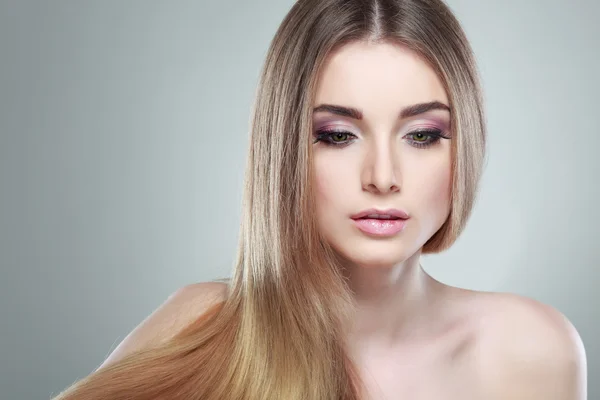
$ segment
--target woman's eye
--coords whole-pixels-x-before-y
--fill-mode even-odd
[[[426,142],[428,137],[430,137],[430,135],[425,134],[421,132],[419,132],[412,135],[412,137],[417,140],[415,141],[422,142]]]
[[[439,142],[441,138],[449,139],[449,137],[444,136],[440,130],[434,129],[436,130],[429,130],[413,132],[406,135],[409,139],[409,143],[413,146],[419,148],[425,148],[433,145]]]
[[[314,143],[321,141],[325,144],[335,146],[340,146],[348,144],[355,135],[349,132],[343,131],[330,131],[325,130],[321,131],[318,131]]]
[[[343,142],[348,136],[348,134],[347,133],[339,132],[331,135],[331,137],[334,142]]]

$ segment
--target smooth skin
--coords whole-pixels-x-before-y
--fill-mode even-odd
[[[448,286],[428,275],[420,265],[421,248],[446,220],[450,209],[451,132],[449,132],[451,110],[435,109],[416,116],[400,118],[399,111],[415,104],[434,102],[449,105],[448,98],[438,77],[420,57],[399,45],[356,42],[344,46],[330,56],[320,78],[314,106],[326,104],[361,110],[361,118],[324,111],[314,112],[313,172],[317,190],[317,218],[323,234],[342,260],[358,305],[353,325],[347,335],[348,348],[360,369],[371,400],[396,399],[586,400],[586,357],[581,338],[571,323],[557,310],[534,300],[513,294],[472,291]],[[168,339],[194,320],[212,304],[225,298],[226,287],[223,283],[207,282],[187,286],[176,292],[121,343],[100,368],[140,348]],[[410,217],[403,231],[392,237],[373,237],[357,229],[349,216],[370,207],[403,209]],[[446,137],[422,149],[419,144],[433,141],[431,136],[414,134],[419,129],[436,129]],[[322,129],[333,129],[347,132],[315,140]]]

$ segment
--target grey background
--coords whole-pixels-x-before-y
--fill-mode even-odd
[[[236,244],[249,114],[260,68],[273,33],[294,1],[44,1],[18,0],[0,3],[0,166],[0,399],[46,399],[92,371],[122,338],[176,289],[186,284],[229,276]],[[446,253],[425,258],[424,265],[437,278],[449,284],[481,290],[510,291],[536,298],[561,310],[579,330],[587,349],[590,399],[600,399],[600,335],[597,286],[599,275],[599,166],[598,93],[600,89],[599,2],[542,0],[510,1],[453,0],[449,3],[463,24],[481,67],[489,120],[490,152],[479,201],[467,230],[454,247]]]

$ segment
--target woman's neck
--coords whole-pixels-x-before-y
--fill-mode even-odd
[[[438,320],[443,294],[448,287],[431,277],[420,265],[420,251],[402,263],[392,267],[348,266],[345,271],[356,300],[356,311],[348,331],[348,345],[357,349],[365,347],[375,347],[383,350],[394,347],[400,343],[435,330],[435,321]]]

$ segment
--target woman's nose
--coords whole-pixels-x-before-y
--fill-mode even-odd
[[[380,145],[376,148],[373,148],[368,155],[363,173],[363,188],[368,191],[374,193],[382,193],[395,192],[399,191],[399,183],[400,174],[397,168],[397,157],[392,148],[388,145]]]

